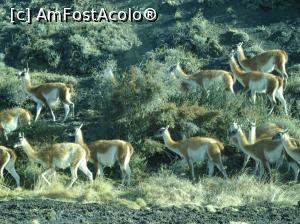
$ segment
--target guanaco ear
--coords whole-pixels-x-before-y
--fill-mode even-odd
[[[166,128],[167,131],[169,129],[169,125],[167,125]]]
[[[22,137],[22,135],[19,131],[19,137]]]
[[[284,134],[289,132],[289,130],[287,129],[282,132]]]
[[[83,123],[77,128],[80,129],[81,129],[83,125]]]
[[[241,47],[243,44],[243,42],[240,42],[236,45],[239,47]]]

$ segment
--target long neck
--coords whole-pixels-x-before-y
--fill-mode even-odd
[[[181,155],[175,145],[176,145],[176,142],[172,139],[170,134],[169,131],[166,131],[163,136],[164,142],[167,148],[176,153]]]
[[[182,70],[180,66],[176,66],[176,68],[174,72],[176,76],[180,78],[180,79],[187,80],[189,79],[189,76]]]
[[[34,160],[38,160],[38,156],[37,153],[31,146],[28,142],[28,141],[24,139],[22,145],[23,149],[28,157],[29,159]]]
[[[250,144],[254,144],[256,140],[256,126],[252,126],[252,124],[249,132],[248,139],[248,140]]]
[[[241,62],[247,59],[245,55],[242,47],[240,47],[242,46],[238,47],[237,53],[238,61]]]
[[[29,91],[32,87],[31,79],[29,73],[26,73],[24,78],[26,90],[28,90]]]
[[[234,75],[234,77],[235,75],[237,79],[244,87],[246,83],[246,78],[243,72],[240,68],[239,66],[233,57],[230,60],[230,64],[231,70]]]
[[[87,160],[92,161],[90,162],[94,162],[92,158],[91,157],[90,149],[88,145],[85,143],[82,132],[81,130],[77,130],[75,136],[75,143],[79,144],[80,145],[84,148],[86,152],[86,156]]]
[[[246,148],[244,147],[249,145],[249,143],[247,139],[242,130],[239,130],[238,137],[237,137],[240,148],[244,150],[242,151],[247,151],[247,149],[244,149]]]
[[[84,145],[85,144],[82,132],[83,131],[79,130],[77,131],[76,132],[75,139],[75,143],[82,145]]]

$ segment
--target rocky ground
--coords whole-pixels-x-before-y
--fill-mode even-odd
[[[208,206],[203,208],[193,208],[187,207],[183,208],[169,207],[167,208],[153,207],[147,209],[133,210],[119,205],[90,203],[86,204],[37,199],[38,200],[12,200],[0,202],[0,223],[119,223],[181,223],[281,223],[300,223],[300,203],[294,207],[277,207],[272,204],[249,205],[241,207],[219,209]]]

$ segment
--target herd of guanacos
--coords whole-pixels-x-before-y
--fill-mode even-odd
[[[202,70],[192,75],[187,75],[181,68],[179,63],[171,69],[171,73],[184,82],[195,87],[199,86],[207,91],[213,85],[221,86],[234,94],[233,86],[237,79],[246,91],[250,91],[253,102],[255,103],[256,93],[266,93],[271,102],[272,106],[270,113],[272,113],[277,99],[283,104],[285,114],[287,114],[287,106],[283,94],[288,77],[285,67],[289,57],[284,50],[269,50],[250,58],[246,57],[242,47],[243,43],[239,43],[236,50],[232,51],[229,61],[231,72],[220,70]],[[46,176],[54,173],[56,168],[70,168],[72,178],[69,187],[71,187],[77,179],[77,172],[79,168],[88,178],[92,183],[94,175],[87,166],[88,161],[93,163],[97,176],[103,176],[103,167],[111,167],[118,161],[122,175],[122,185],[129,185],[131,173],[129,163],[134,150],[130,143],[122,140],[99,140],[86,144],[82,133],[81,126],[75,129],[75,143],[59,143],[51,145],[47,150],[35,150],[26,139],[23,133],[19,133],[19,141],[14,144],[14,148],[22,148],[30,160],[43,165],[44,171],[40,176],[50,185]],[[261,179],[267,170],[271,179],[271,171],[270,164],[275,163],[277,169],[286,160],[289,166],[294,172],[294,179],[297,183],[300,169],[300,149],[298,140],[289,136],[288,131],[276,123],[266,122],[257,127],[253,122],[247,135],[236,121],[229,126],[230,142],[237,146],[245,155],[243,168],[251,158],[255,160],[255,175],[258,171]],[[163,138],[166,147],[180,156],[188,164],[193,182],[195,178],[193,163],[208,159],[208,176],[213,175],[215,165],[220,171],[226,180],[228,179],[221,157],[225,147],[222,142],[214,138],[206,137],[193,137],[178,141],[173,140],[167,126],[159,130],[155,135]],[[25,90],[30,97],[36,104],[36,113],[34,122],[36,122],[43,107],[47,108],[51,113],[54,122],[56,119],[51,107],[52,103],[61,100],[65,110],[64,122],[67,118],[71,108],[74,117],[74,104],[71,100],[71,96],[74,90],[72,85],[61,83],[47,83],[36,86],[32,86],[29,68],[25,69],[17,74],[23,79]],[[31,125],[32,115],[28,110],[21,108],[14,108],[1,111],[0,116],[0,129],[7,140],[9,134],[17,129],[19,125]],[[20,178],[15,168],[16,156],[14,150],[0,145],[0,174],[2,179],[4,168],[14,177],[17,187],[20,187]],[[270,74],[274,70],[281,74],[281,77]],[[236,53],[238,61],[234,60]]]

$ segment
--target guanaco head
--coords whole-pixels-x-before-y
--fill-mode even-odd
[[[158,130],[155,134],[154,136],[157,137],[161,137],[168,133],[168,131],[169,125],[165,126],[167,127],[163,127]]]
[[[237,136],[238,134],[238,133],[242,132],[242,129],[240,125],[239,125],[235,122],[231,125],[231,129],[229,131],[229,137],[232,138]]]
[[[243,42],[239,42],[237,45],[237,48],[238,50],[242,48]]]
[[[26,80],[30,80],[29,69],[30,68],[24,68],[23,71],[19,71],[18,75],[20,79],[21,78],[22,78]]]
[[[286,130],[285,130],[281,132],[276,133],[272,138],[272,140],[279,140],[284,141],[282,140],[287,140],[289,139],[288,130],[287,128]]]
[[[239,128],[237,121],[234,120],[230,125],[229,128],[229,143],[231,144],[235,144],[236,142],[234,138],[234,136],[232,136],[232,133]]]
[[[24,134],[25,133],[19,133],[18,140],[19,141],[15,143],[13,147],[16,148],[22,147],[26,142],[26,140]]]
[[[231,124],[230,123],[229,130],[230,132],[235,129],[238,129],[238,125],[237,121],[234,120]]]
[[[189,76],[183,71],[183,70],[180,64],[180,62],[177,62],[176,65],[171,66],[169,69],[170,74],[176,77],[180,78],[185,77],[185,78]]]

